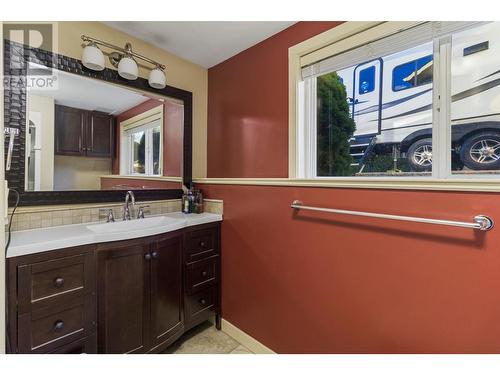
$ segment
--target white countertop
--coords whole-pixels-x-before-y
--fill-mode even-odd
[[[116,232],[109,232],[97,233],[88,228],[89,226],[102,225],[110,227],[117,223],[91,223],[68,225],[12,232],[11,242],[6,255],[7,258],[37,253],[52,250],[88,244],[123,240],[144,237],[168,232],[192,226],[213,222],[222,221],[222,215],[209,213],[195,214],[184,214],[180,212],[172,213],[154,216],[149,217],[166,217],[176,220],[171,220],[165,225],[148,227],[132,230]]]

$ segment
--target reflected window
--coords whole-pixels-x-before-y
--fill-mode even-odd
[[[161,175],[162,171],[162,130],[159,119],[147,124],[132,128],[126,132],[127,142],[130,146],[129,155],[128,170],[130,174],[157,175]]]
[[[132,161],[132,173],[145,174],[145,131],[138,131],[131,134],[133,156]]]

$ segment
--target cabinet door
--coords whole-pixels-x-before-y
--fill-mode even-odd
[[[141,353],[147,350],[149,338],[148,330],[149,316],[149,285],[150,271],[149,250],[148,246],[139,241],[129,241],[125,242],[98,246],[98,348],[100,353]]]
[[[87,156],[104,157],[112,157],[113,133],[113,121],[112,117],[104,113],[96,112],[90,112],[86,129],[86,146]]]
[[[84,132],[86,112],[79,109],[62,106],[56,106],[55,117],[55,153],[61,155],[74,155],[79,156],[85,154],[84,147],[85,140],[84,137]]]
[[[181,268],[182,264],[181,259],[182,239],[181,234],[170,233],[165,235],[159,236],[152,249],[151,268],[151,323],[150,327],[151,351],[155,351],[159,346],[164,347],[181,335],[183,331],[182,300],[182,275]]]

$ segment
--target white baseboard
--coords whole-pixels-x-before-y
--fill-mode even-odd
[[[231,323],[224,319],[222,319],[222,331],[233,338],[241,344],[251,351],[256,354],[277,354],[254,338],[243,331]]]

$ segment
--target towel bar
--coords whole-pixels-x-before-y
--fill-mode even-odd
[[[414,222],[451,226],[475,229],[483,231],[488,231],[492,229],[494,225],[494,221],[490,217],[483,215],[478,215],[473,218],[473,222],[466,222],[447,220],[425,218],[406,216],[395,215],[367,212],[343,210],[339,209],[323,208],[320,207],[306,206],[299,200],[294,200],[291,205],[291,208],[296,209],[316,211],[327,212],[331,213],[378,218]]]

